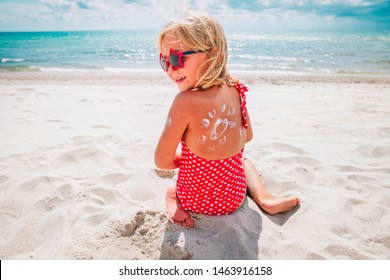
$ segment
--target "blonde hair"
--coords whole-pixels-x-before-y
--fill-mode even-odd
[[[205,89],[215,85],[220,85],[225,82],[230,85],[234,85],[236,81],[230,75],[227,70],[228,49],[224,29],[217,20],[209,16],[196,14],[187,12],[185,16],[179,19],[170,21],[163,29],[160,33],[159,38],[159,48],[162,49],[162,42],[165,35],[169,34],[173,35],[192,50],[200,50],[205,51],[209,58],[202,64],[198,71],[198,82],[194,88]]]

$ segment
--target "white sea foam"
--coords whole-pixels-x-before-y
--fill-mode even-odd
[[[229,39],[238,40],[242,40],[263,41],[314,41],[321,41],[325,40],[324,37],[316,36],[308,36],[286,35],[278,35],[266,34],[268,35],[262,34],[259,35],[255,34],[235,34],[230,36],[229,35]]]
[[[10,58],[2,58],[1,61],[1,63],[16,62],[22,62],[26,60],[19,58],[14,59]]]

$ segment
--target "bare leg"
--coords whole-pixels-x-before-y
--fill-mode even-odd
[[[168,212],[169,215],[173,222],[181,226],[186,227],[193,228],[195,224],[194,220],[193,220],[188,212],[180,208],[179,201],[176,194],[176,190],[175,187],[171,187],[167,189],[166,198],[166,205]]]
[[[245,158],[244,161],[244,169],[246,177],[249,192],[256,204],[262,208],[266,212],[270,214],[274,214],[287,212],[294,208],[296,205],[300,204],[300,200],[295,197],[276,197],[271,195],[266,189],[261,177],[256,169],[253,165],[249,160]]]

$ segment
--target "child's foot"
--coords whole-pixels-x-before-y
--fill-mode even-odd
[[[174,223],[184,227],[191,228],[195,227],[195,223],[188,212],[180,208],[179,202],[177,196],[176,197],[176,192],[174,187],[172,187],[167,190],[166,199],[166,205],[169,217],[171,218]]]
[[[184,218],[184,220],[182,220],[171,218],[174,223],[186,228],[194,228],[195,223],[194,222],[189,214],[187,213],[188,214],[187,218]]]
[[[288,198],[280,197],[275,197],[268,193],[261,176],[256,169],[249,159],[245,158],[244,163],[244,168],[247,181],[248,191],[251,196],[258,206],[262,208],[266,212],[272,215],[274,214],[287,212],[291,210],[296,206],[300,204],[299,198],[295,197],[286,197]]]
[[[261,199],[262,200],[258,201],[255,200],[258,205],[266,212],[269,214],[274,215],[274,214],[283,213],[287,212],[291,210],[296,206],[300,204],[300,202],[299,198],[293,197],[279,197],[269,196],[269,197]]]

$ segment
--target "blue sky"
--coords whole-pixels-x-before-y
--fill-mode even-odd
[[[35,31],[58,30],[89,30],[151,28],[160,29],[168,19],[180,15],[187,9],[209,13],[219,19],[226,28],[243,30],[260,29],[270,30],[275,29],[383,29],[390,30],[390,0],[384,0],[371,1],[365,0],[348,0],[344,1],[328,0],[311,1],[307,0],[284,0],[280,1],[260,0],[237,1],[233,0],[186,0],[182,1],[134,0],[0,0],[0,31]]]

